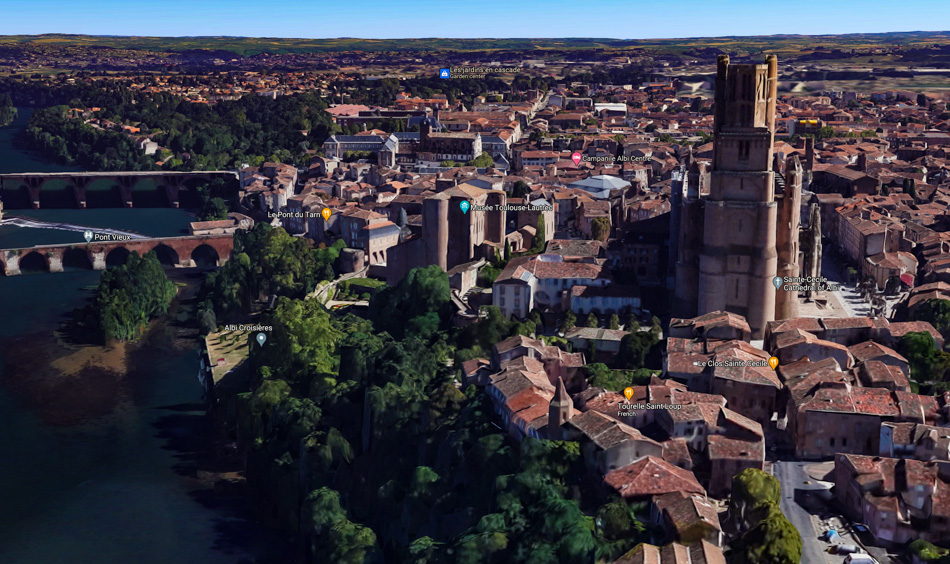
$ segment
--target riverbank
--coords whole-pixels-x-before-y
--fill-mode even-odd
[[[203,275],[196,271],[169,271],[171,277],[182,286],[168,313],[135,342],[102,347],[73,345],[59,340],[56,330],[70,310],[91,295],[90,283],[99,274],[82,271],[53,276],[39,275],[0,279],[0,306],[7,324],[0,331],[0,422],[7,431],[0,437],[0,448],[15,464],[0,466],[0,493],[5,501],[0,514],[0,561],[7,563],[65,562],[90,563],[133,562],[156,563],[197,561],[215,563],[293,561],[292,545],[285,535],[264,529],[255,522],[244,495],[242,465],[221,424],[207,413],[198,381],[197,331],[193,320],[194,296]],[[58,287],[60,292],[30,307],[50,287]]]

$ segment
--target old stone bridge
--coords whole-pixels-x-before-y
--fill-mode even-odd
[[[116,266],[124,263],[127,256],[134,251],[142,255],[154,249],[162,265],[170,267],[218,266],[228,261],[233,251],[233,235],[188,236],[108,241],[62,245],[44,245],[18,249],[0,249],[0,270],[5,276],[19,275],[23,269],[53,272],[62,272],[65,267],[73,267],[103,270],[108,266]]]
[[[96,181],[105,180],[118,189],[119,197],[111,207],[133,207],[133,188],[140,182],[147,179],[153,181],[158,191],[166,193],[161,204],[179,208],[179,193],[184,188],[190,188],[216,178],[233,181],[236,187],[237,172],[233,171],[124,171],[122,172],[37,172],[0,174],[0,198],[9,200],[5,206],[9,209],[15,207],[13,200],[26,200],[15,196],[19,196],[18,192],[26,191],[28,195],[28,206],[20,205],[16,207],[31,207],[38,210],[41,206],[41,191],[53,180],[58,186],[65,184],[72,192],[76,207],[87,208],[87,188]]]

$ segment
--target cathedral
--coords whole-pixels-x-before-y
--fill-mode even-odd
[[[718,60],[715,88],[714,128],[714,147],[712,164],[694,162],[677,176],[673,185],[672,220],[675,254],[675,317],[689,317],[722,310],[745,316],[750,326],[753,338],[762,338],[767,321],[795,316],[796,294],[775,289],[773,277],[799,277],[799,228],[803,171],[797,156],[783,162],[773,156],[777,86],[777,58],[770,54],[764,64],[730,64],[729,57],[722,54]]]

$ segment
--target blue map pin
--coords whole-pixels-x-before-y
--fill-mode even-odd
[[[463,214],[467,214],[470,208],[470,203],[466,200],[462,200],[460,203],[460,207],[463,213]]]
[[[773,278],[772,282],[776,289],[779,290],[782,285],[783,281],[782,277],[777,276]]]
[[[260,346],[263,346],[266,340],[267,340],[267,335],[262,332],[257,334],[256,339]]]

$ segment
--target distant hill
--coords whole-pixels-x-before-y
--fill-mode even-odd
[[[783,35],[631,40],[606,38],[567,38],[545,39],[521,38],[490,38],[468,39],[436,38],[386,39],[342,38],[312,39],[232,37],[228,36],[200,37],[101,36],[56,34],[0,36],[0,45],[21,44],[98,47],[163,52],[183,52],[208,51],[246,56],[268,53],[274,54],[373,51],[417,51],[421,52],[456,51],[491,51],[624,50],[639,48],[669,54],[695,53],[697,49],[746,52],[753,54],[765,51],[777,53],[800,54],[820,46],[829,49],[860,49],[900,45],[921,47],[950,44],[950,31],[919,32],[901,32],[833,35]]]

